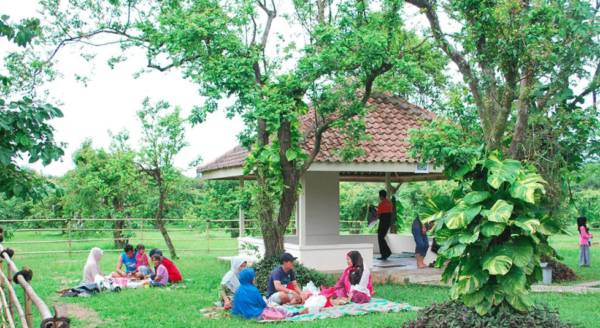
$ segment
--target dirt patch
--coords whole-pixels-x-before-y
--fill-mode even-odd
[[[75,318],[83,323],[82,327],[89,328],[93,328],[98,326],[103,323],[99,316],[97,312],[93,310],[78,304],[57,304],[56,309],[60,316],[65,316],[73,319]]]

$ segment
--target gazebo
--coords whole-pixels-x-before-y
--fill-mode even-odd
[[[301,192],[296,207],[297,228],[296,235],[285,235],[284,246],[287,251],[298,257],[299,261],[309,267],[325,272],[336,272],[345,269],[345,254],[350,250],[357,250],[362,253],[367,266],[371,267],[373,263],[373,255],[379,252],[376,235],[340,235],[339,230],[340,219],[339,210],[339,184],[346,181],[363,182],[380,182],[389,187],[392,182],[400,182],[434,180],[444,179],[439,168],[434,168],[429,165],[420,165],[408,153],[409,144],[408,139],[409,130],[418,127],[435,116],[432,113],[401,98],[378,93],[372,95],[368,102],[370,108],[365,118],[366,132],[371,137],[359,144],[364,151],[363,155],[349,162],[343,162],[334,152],[343,145],[343,136],[334,130],[327,131],[322,138],[321,151],[303,178]],[[243,147],[237,146],[211,162],[197,168],[197,172],[201,174],[201,179],[239,179],[242,184],[244,180],[253,178],[243,174],[243,166],[248,153]],[[241,254],[248,255],[248,249],[254,249],[264,253],[264,245],[261,238],[244,236],[244,213],[240,209],[240,225],[239,250]],[[388,242],[394,253],[415,251],[412,237],[388,234]],[[312,120],[308,116],[303,119],[302,127],[310,127]],[[312,144],[302,146],[307,151],[312,150]]]

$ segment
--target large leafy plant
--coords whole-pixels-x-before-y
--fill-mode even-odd
[[[528,295],[531,284],[541,278],[540,259],[542,255],[555,255],[548,243],[548,236],[558,231],[558,227],[537,203],[544,192],[545,181],[532,167],[511,159],[502,159],[498,153],[493,153],[487,157],[468,161],[463,169],[454,171],[450,177],[460,183],[453,195],[455,205],[447,210],[438,212],[427,219],[435,221],[435,237],[441,245],[437,264],[448,263],[441,278],[452,283],[451,294],[452,299],[459,299],[468,306],[473,307],[480,314],[488,313],[494,307],[509,306],[519,311],[526,311],[533,305]]]

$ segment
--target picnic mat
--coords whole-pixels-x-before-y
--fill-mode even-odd
[[[370,313],[382,313],[410,311],[418,311],[420,308],[412,306],[406,303],[398,303],[382,299],[374,298],[368,303],[362,304],[350,303],[343,305],[320,309],[322,310],[318,313],[314,314],[305,314],[287,318],[282,321],[308,321],[317,320],[338,318],[346,316],[364,315]],[[287,305],[283,307],[289,312],[301,312],[304,307],[296,305]],[[260,321],[263,322],[280,322],[278,321]]]

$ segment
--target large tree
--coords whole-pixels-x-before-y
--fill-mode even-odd
[[[523,159],[527,151],[525,140],[532,131],[529,115],[536,114],[556,116],[584,102],[584,97],[596,91],[600,85],[600,46],[599,42],[598,8],[593,8],[590,2],[577,0],[545,1],[457,1],[407,0],[424,14],[437,45],[457,67],[471,95],[477,110],[487,149],[491,150],[504,148],[514,158]],[[443,25],[440,21],[440,12],[447,21]],[[451,30],[449,26],[458,26],[458,31]],[[598,115],[594,111],[588,115]]]
[[[283,237],[293,212],[301,179],[319,153],[323,133],[333,128],[348,137],[347,147],[340,150],[340,156],[346,159],[361,152],[352,146],[363,137],[364,127],[362,119],[368,110],[367,102],[374,88],[388,89],[399,95],[407,96],[421,90],[428,90],[442,80],[440,72],[445,62],[429,41],[405,30],[401,15],[402,1],[328,1],[324,0],[287,2],[278,9],[276,1],[246,1],[184,0],[93,3],[85,1],[75,2],[62,6],[56,0],[44,2],[48,17],[56,28],[55,41],[59,48],[71,42],[89,41],[99,34],[113,35],[123,47],[141,47],[147,51],[148,67],[162,71],[177,67],[182,70],[185,77],[197,83],[206,102],[193,110],[192,121],[201,122],[207,113],[216,110],[220,101],[227,98],[234,100],[225,108],[229,115],[241,115],[247,127],[241,137],[242,143],[252,151],[245,167],[256,176],[258,186],[254,198],[268,257],[283,252]],[[291,27],[300,37],[271,31],[277,19]],[[300,118],[308,114],[313,118],[313,125],[304,130],[300,129]],[[308,153],[301,149],[302,144],[312,144],[312,149]],[[393,81],[402,83],[381,83],[385,81]]]

